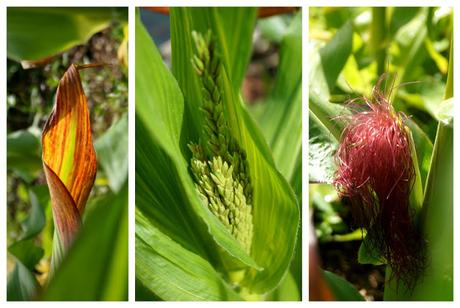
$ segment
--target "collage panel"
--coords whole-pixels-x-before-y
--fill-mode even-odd
[[[8,7],[6,11],[7,21],[6,63],[7,73],[7,121],[6,126],[7,178],[7,229],[7,283],[5,293],[8,301],[105,301],[128,301],[128,65],[127,50],[128,28],[128,8],[68,7]]]
[[[135,254],[136,300],[197,301],[254,301],[301,300],[302,285],[301,228],[300,223],[301,195],[302,25],[301,8],[253,8],[223,7],[201,8],[174,7],[170,8],[142,8],[137,10],[135,23],[136,33],[136,125],[136,183]]]
[[[311,301],[329,300],[348,301],[453,301],[453,54],[453,7],[310,7],[309,12],[309,197],[310,202],[309,297]]]

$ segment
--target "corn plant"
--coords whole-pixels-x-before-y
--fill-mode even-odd
[[[296,14],[280,39],[283,49],[277,84],[265,110],[253,111],[261,124],[269,127],[263,133],[243,103],[240,93],[241,83],[250,59],[253,33],[258,13],[255,8],[171,8],[170,13],[172,59],[172,72],[165,66],[159,53],[138,17],[136,21],[136,297],[140,300],[237,300],[298,299],[299,287],[290,272],[299,226],[299,203],[289,182],[297,184],[300,152],[300,115],[300,90],[301,70],[296,68],[290,80],[287,68],[300,65],[289,57],[300,59],[300,15]],[[284,144],[288,152],[283,151],[280,137],[288,133],[281,128],[283,117],[293,117],[285,124],[294,128],[291,132],[293,139]],[[267,126],[270,117],[274,126]],[[286,112],[281,115],[273,109]]]
[[[82,62],[96,62],[91,53],[79,59],[76,50],[88,48],[94,36],[103,36],[120,50],[104,57],[112,65],[125,58],[126,38],[123,33],[126,23],[127,9],[91,8],[8,8],[8,67],[12,73],[8,77],[8,95],[13,101],[8,107],[7,169],[8,175],[8,208],[21,214],[8,217],[8,300],[127,300],[127,168],[127,116],[126,111],[127,93],[120,88],[126,68],[108,69],[92,68],[82,73],[82,69],[102,65],[98,64],[72,64],[69,57]],[[101,107],[109,110],[103,114],[110,119],[102,123],[96,110]],[[24,112],[32,123],[16,117],[17,110]],[[94,80],[106,78],[105,89]],[[95,98],[95,93],[102,93],[102,97]],[[112,76],[116,70],[120,76]],[[13,189],[16,185],[22,189]]]
[[[337,31],[324,45],[319,38],[320,25],[315,25],[311,33],[314,37],[311,50],[312,66],[310,73],[310,106],[309,110],[310,132],[310,183],[330,183],[350,207],[353,225],[359,231],[348,234],[333,235],[333,228],[343,227],[343,223],[327,204],[315,210],[322,211],[329,208],[327,216],[341,222],[328,230],[323,226],[315,233],[328,241],[349,238],[355,240],[364,237],[356,257],[361,264],[386,265],[385,275],[384,300],[453,300],[453,202],[452,193],[453,171],[452,62],[452,11],[447,8],[352,8],[327,11],[319,9],[313,12],[317,22],[320,15],[332,24],[339,23]],[[328,272],[322,272],[337,300],[355,300],[360,297],[344,279]],[[436,45],[441,40],[444,46]],[[348,292],[339,292],[347,287]]]

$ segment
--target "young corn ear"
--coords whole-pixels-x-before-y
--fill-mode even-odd
[[[424,242],[415,222],[415,210],[410,203],[410,196],[416,176],[412,152],[411,138],[404,122],[406,118],[404,114],[396,112],[380,89],[381,79],[373,89],[372,99],[363,98],[365,105],[360,107],[354,100],[349,104],[355,112],[347,118],[348,123],[342,134],[339,147],[335,157],[338,167],[334,182],[340,196],[350,199],[353,218],[357,227],[366,228],[367,234],[364,244],[370,246],[368,250],[375,251],[383,257],[392,270],[393,275],[397,282],[401,281],[409,288],[413,287],[425,264],[424,249]]]

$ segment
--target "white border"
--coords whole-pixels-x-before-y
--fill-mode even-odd
[[[0,236],[0,247],[2,247],[0,255],[0,302],[4,302],[6,299],[7,271],[7,235],[6,237],[7,231],[7,195],[6,197],[7,189],[6,190],[7,180],[6,165],[7,161],[6,156],[6,134],[7,130],[6,119],[7,110],[6,97],[6,73],[6,11],[5,7],[0,4],[0,75],[0,100],[1,104],[0,115],[0,205],[0,226],[2,226],[1,230],[5,232],[3,236]]]
[[[387,7],[394,6],[416,6],[420,7],[427,6],[456,6],[457,0],[360,0],[286,0],[282,1],[268,0],[216,0],[212,1],[200,0],[111,0],[81,0],[77,1],[63,0],[3,0],[0,4],[2,6],[95,6],[122,7],[153,6],[240,6],[244,7],[255,6],[269,7],[276,6],[293,6],[306,8],[319,6],[320,7],[328,6],[337,7],[357,7],[361,6],[365,7],[374,6],[374,7],[383,6]]]
[[[308,40],[309,26],[309,8],[304,7],[302,11],[302,92],[302,207],[302,226],[301,224],[302,237],[302,301],[308,301],[309,297],[308,287],[309,285],[308,267],[309,263],[309,223],[310,219],[309,208],[309,183],[306,179],[308,178],[308,153],[309,149],[308,144],[308,139],[309,119],[308,114],[309,110],[308,105],[309,90],[308,86],[309,82]]]
[[[455,98],[454,109],[454,147],[453,151],[454,164],[453,203],[454,235],[453,239],[454,243],[454,301],[460,301],[460,292],[459,275],[460,271],[459,266],[459,247],[458,243],[459,239],[459,227],[458,223],[460,218],[460,211],[456,208],[458,205],[458,195],[459,189],[458,180],[458,176],[460,172],[458,161],[455,155],[459,153],[458,148],[460,140],[460,129],[458,121],[460,109],[458,105],[459,101]],[[458,43],[460,38],[460,24],[458,20],[459,16],[459,6],[457,2],[454,8],[454,15],[453,56],[454,60],[453,65],[454,77],[453,81],[454,85],[454,98],[460,94],[460,78],[459,60],[460,50],[458,47]]]
[[[99,305],[111,307],[134,304],[135,294],[135,231],[134,222],[135,190],[135,130],[134,120],[135,116],[134,102],[135,94],[135,39],[134,14],[136,6],[288,6],[303,6],[302,27],[302,49],[303,57],[302,64],[303,70],[302,93],[302,137],[303,153],[302,176],[303,180],[302,187],[303,208],[302,215],[303,226],[302,233],[303,241],[302,245],[303,255],[302,273],[303,289],[302,296],[303,302],[278,303],[272,302],[244,303],[223,302],[218,304],[229,307],[246,306],[277,306],[288,307],[306,305],[340,305],[351,306],[357,303],[334,302],[330,303],[308,302],[308,263],[309,215],[308,176],[308,79],[309,75],[308,46],[308,28],[309,22],[308,7],[324,6],[454,6],[454,42],[459,42],[458,1],[452,0],[415,0],[295,0],[276,1],[268,0],[217,0],[213,1],[195,0],[190,1],[168,0],[102,0],[98,1],[90,0],[69,1],[57,0],[0,0],[0,101],[3,105],[0,115],[0,202],[2,206],[0,212],[0,224],[5,232],[0,237],[0,245],[3,249],[0,254],[0,305],[6,304],[14,306],[31,305],[38,307],[61,306],[60,302],[28,302],[22,303],[6,302],[6,147],[6,6],[114,6],[129,7],[129,142],[129,281],[129,302],[106,302],[98,303],[92,302],[82,303],[93,307]],[[457,280],[459,276],[458,262],[458,227],[454,224],[454,299],[459,302],[459,284]],[[177,305],[191,307],[215,306],[215,302],[196,303],[186,302],[138,302],[134,305],[145,306],[159,305],[172,307]],[[457,188],[458,175],[460,171],[456,160],[454,164],[454,221],[459,222],[459,211],[455,209],[458,203]],[[460,82],[457,78],[460,74],[458,65],[454,61],[454,95],[459,91]],[[458,125],[454,126],[454,159],[460,138]],[[458,49],[454,48],[454,58],[460,59]],[[455,118],[457,118],[460,108],[456,102],[455,111]],[[83,304],[78,302],[68,302],[64,303],[71,306]],[[453,303],[439,303],[439,305],[448,305]],[[383,302],[378,304],[387,305]],[[413,305],[418,303],[408,303]]]
[[[129,147],[128,152],[129,171],[128,178],[128,188],[129,194],[128,198],[129,202],[129,218],[128,237],[129,241],[128,246],[129,251],[128,258],[129,265],[128,282],[128,301],[135,301],[135,217],[135,102],[135,31],[135,7],[129,6],[129,16],[128,39],[129,37],[128,48],[128,95],[129,99],[128,112],[128,138],[129,136],[128,143]]]

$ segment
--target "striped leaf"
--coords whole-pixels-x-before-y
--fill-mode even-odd
[[[95,151],[93,147],[89,113],[87,102],[82,86],[78,70],[82,67],[72,64],[61,79],[58,88],[54,108],[44,127],[42,135],[42,153],[43,165],[50,192],[56,234],[59,244],[59,251],[67,251],[79,229],[86,202],[94,182],[97,167]]]

